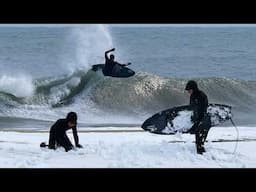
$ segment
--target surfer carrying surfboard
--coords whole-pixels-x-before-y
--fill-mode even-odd
[[[114,71],[116,74],[115,67],[115,66],[119,65],[120,66],[124,66],[122,67],[130,65],[132,63],[125,64],[121,64],[115,61],[114,62],[115,56],[112,54],[111,53],[109,58],[108,55],[108,53],[115,51],[115,48],[111,49],[105,52],[105,63],[104,72],[103,70],[104,75],[109,75],[111,76]]]
[[[187,82],[185,89],[189,94],[190,96],[190,105],[192,105],[195,109],[192,118],[192,122],[193,120],[194,124],[188,133],[195,134],[195,140],[197,152],[198,154],[202,154],[205,152],[204,143],[206,139],[209,130],[211,126],[211,122],[210,117],[207,113],[208,101],[207,95],[202,91],[198,89],[198,86],[196,82],[192,80],[191,80]]]

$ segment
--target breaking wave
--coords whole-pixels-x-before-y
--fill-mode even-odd
[[[141,120],[149,115],[162,110],[176,106],[187,104],[190,98],[184,90],[185,85],[189,79],[169,78],[165,78],[155,75],[143,72],[138,72],[134,77],[123,79],[105,77],[99,72],[96,73],[90,70],[86,72],[86,70],[78,70],[70,75],[65,75],[57,77],[50,77],[41,79],[37,79],[32,82],[33,85],[30,94],[26,95],[12,91],[14,84],[5,84],[5,88],[0,86],[0,96],[1,116],[6,116],[52,120],[64,114],[70,110],[74,110],[78,112],[83,122],[85,122],[102,119],[102,122],[106,121],[107,117],[112,116],[112,122],[117,116],[130,117]],[[255,110],[256,88],[256,82],[252,81],[244,81],[225,78],[199,78],[195,79],[198,83],[200,88],[207,94],[210,103],[219,103],[231,105],[234,111],[239,117]]]

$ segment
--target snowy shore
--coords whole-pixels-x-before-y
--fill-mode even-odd
[[[256,127],[239,127],[239,139],[247,139],[247,141],[233,142],[211,142],[220,139],[237,140],[237,131],[232,127],[215,127],[210,130],[208,137],[208,141],[205,146],[207,152],[203,155],[197,155],[195,150],[194,135],[185,134],[167,135],[158,135],[145,132],[138,128],[126,129],[122,128],[120,132],[115,129],[92,129],[85,129],[79,128],[79,134],[80,142],[85,148],[74,150],[66,153],[62,147],[55,151],[44,148],[40,148],[39,144],[44,141],[47,142],[49,135],[47,131],[36,132],[30,131],[0,131],[0,168],[256,168],[256,154],[254,153],[256,146]],[[73,143],[73,138],[70,131],[69,136]]]

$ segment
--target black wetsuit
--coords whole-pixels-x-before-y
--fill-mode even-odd
[[[118,62],[113,61],[106,56],[105,57],[105,66],[103,71],[104,75],[111,75],[114,67],[117,63]]]
[[[191,96],[190,97],[190,105],[191,105],[195,108],[194,112],[193,121],[195,122],[199,122],[203,119],[205,114],[206,114],[208,105],[208,99],[205,93],[198,89],[199,90],[194,90]]]
[[[68,137],[66,134],[66,131],[70,129],[72,129],[68,127],[68,123],[67,119],[60,119],[56,121],[54,125],[53,124],[50,130],[49,145],[50,150],[51,149],[55,149],[56,148],[56,144],[65,148],[66,151],[72,150],[73,146]],[[74,138],[75,142],[75,145],[78,145],[79,141],[77,133],[77,129],[76,126],[72,128]]]
[[[194,114],[192,118],[192,120],[194,123],[193,127],[191,128],[189,132],[193,134],[195,134],[196,144],[199,149],[203,145],[205,141],[209,130],[211,126],[210,118],[211,117],[207,115],[208,99],[205,93],[198,89],[195,89],[190,97],[190,105],[193,106],[194,110]]]

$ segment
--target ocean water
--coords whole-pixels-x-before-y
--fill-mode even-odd
[[[256,125],[256,120],[254,116],[256,111],[256,27],[246,27],[242,26],[234,27],[225,26],[221,27],[200,27],[196,26],[182,27],[173,26],[149,27],[120,27],[109,25],[83,24],[85,25],[69,25],[63,26],[49,25],[45,26],[21,25],[0,26],[0,128],[43,128],[48,129],[52,122],[59,118],[64,118],[68,111],[76,111],[78,115],[78,121],[81,126],[113,126],[140,125],[147,118],[155,113],[168,108],[189,103],[189,97],[184,90],[185,85],[188,80],[193,79],[197,81],[200,87],[208,96],[209,102],[227,104],[233,106],[234,121],[239,125],[247,126]],[[99,72],[95,73],[89,69],[93,64],[104,63],[104,51],[113,47],[117,48],[115,54],[116,60],[122,63],[132,62],[130,68],[136,71],[136,75],[130,78],[124,79],[105,77]]]

